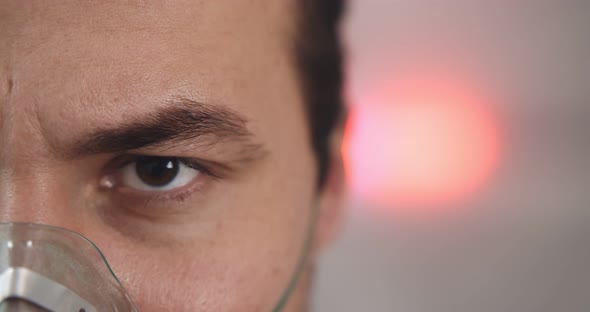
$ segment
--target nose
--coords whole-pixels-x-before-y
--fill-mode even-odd
[[[58,173],[52,173],[51,170],[40,170],[37,172],[23,171],[19,172],[5,168],[0,168],[0,222],[24,222],[37,223],[71,228],[76,225],[75,212],[71,207],[70,200],[67,195],[67,191],[63,187],[64,183],[60,183],[60,178]]]

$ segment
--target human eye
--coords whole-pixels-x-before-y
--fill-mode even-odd
[[[168,191],[184,187],[201,174],[198,169],[192,168],[180,159],[172,157],[139,156],[133,161],[125,165],[121,171],[121,183],[125,186],[136,190],[145,191]]]
[[[194,190],[194,186],[202,179],[209,175],[208,170],[195,161],[186,158],[162,156],[148,156],[140,155],[138,156],[127,156],[117,160],[110,170],[109,174],[101,181],[101,186],[109,188],[116,189],[120,192],[137,196],[141,196],[151,199],[183,197]]]

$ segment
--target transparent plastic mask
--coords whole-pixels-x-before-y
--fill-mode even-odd
[[[63,311],[82,312],[105,311],[137,311],[122,285],[111,270],[105,258],[94,244],[79,234],[65,229],[44,225],[25,223],[0,223],[0,311]]]

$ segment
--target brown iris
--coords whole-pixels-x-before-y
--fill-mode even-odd
[[[152,187],[162,187],[172,182],[176,177],[179,171],[179,159],[172,157],[160,157],[142,156],[137,159],[135,163],[135,169],[138,176],[144,183]]]

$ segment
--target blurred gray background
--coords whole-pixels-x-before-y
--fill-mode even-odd
[[[434,63],[461,64],[463,71],[471,73],[497,95],[493,108],[502,134],[500,160],[484,186],[462,201],[439,203],[462,213],[419,220],[383,213],[384,209],[396,209],[395,202],[388,204],[379,203],[351,188],[341,235],[324,254],[320,262],[313,306],[315,311],[490,312],[590,312],[590,132],[590,0],[459,1],[455,0],[352,0],[344,31],[349,50],[348,95],[351,106],[363,110],[362,98],[385,68],[394,68],[401,64],[427,58]],[[362,161],[372,161],[370,154]]]

